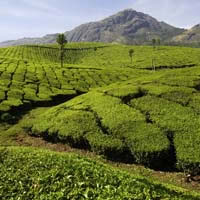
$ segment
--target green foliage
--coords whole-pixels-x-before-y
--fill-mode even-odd
[[[143,164],[146,166],[157,166],[161,167],[159,166],[165,165],[164,164],[168,158],[169,145],[170,145],[166,135],[157,127],[155,125],[144,123],[146,122],[129,122],[123,124],[116,128],[115,133],[121,135],[120,137],[125,139],[124,140],[125,144],[127,145],[135,159],[136,164],[137,163]]]
[[[155,49],[156,43],[156,39],[154,37],[152,40],[152,45]]]
[[[138,99],[130,101],[132,106],[141,110],[150,116],[150,119],[156,124],[167,132],[174,133],[173,139],[174,137],[174,145],[176,150],[177,166],[180,170],[189,171],[190,173],[194,173],[194,167],[195,169],[195,173],[200,173],[199,167],[200,157],[200,153],[199,146],[200,138],[199,134],[200,126],[200,119],[198,115],[190,108],[184,107],[179,104],[174,103],[164,99],[151,96],[148,96]]]
[[[59,34],[57,37],[56,42],[57,40],[57,42],[60,46],[60,55],[61,69],[63,66],[64,52],[64,47],[67,42],[67,40],[64,34]]]
[[[57,37],[56,41],[62,48],[67,42],[67,40],[64,34],[59,34]]]
[[[102,133],[97,124],[95,117],[92,113],[86,111],[72,110],[62,110],[62,106],[61,108],[55,108],[46,112],[40,116],[40,117],[33,121],[33,123],[24,124],[24,128],[26,129],[30,129],[32,134],[50,138],[53,141],[59,140],[67,143],[73,146],[73,145],[78,146],[83,146],[87,145],[87,141],[86,136],[88,134],[100,134]]]
[[[159,161],[160,157],[164,161],[168,160],[169,142],[166,135],[154,125],[145,124],[145,116],[137,110],[122,103],[120,99],[97,92],[90,92],[88,93],[65,103],[59,106],[55,107],[40,115],[28,125],[31,126],[31,133],[45,137],[53,137],[54,140],[58,139],[64,143],[67,143],[73,146],[79,146],[83,145],[87,148],[98,153],[106,155],[111,159],[121,160],[121,157],[126,150],[130,151],[133,157],[137,163],[144,164],[148,166],[154,166],[156,161],[157,166],[162,165],[162,161]],[[23,128],[27,129],[26,124]]]
[[[145,118],[142,113],[139,112],[139,111],[124,104],[123,103],[120,99],[106,95],[103,94],[98,92],[92,92],[77,99],[75,101],[67,102],[65,106],[68,107],[68,106],[73,109],[90,109],[97,114],[97,115],[101,120],[104,127],[107,127],[112,133],[112,130],[126,122],[133,121],[145,121]],[[82,102],[84,103],[79,103]]]
[[[121,98],[121,99],[126,101],[126,100],[138,97],[144,95],[146,91],[139,86],[135,86],[130,84],[123,84],[119,85],[111,85],[107,87],[104,87],[101,89],[98,90],[101,91],[110,96],[112,96],[116,97]]]
[[[130,65],[130,61],[129,50],[134,48],[134,59],[131,68],[147,68],[151,69],[152,55],[156,61],[156,68],[164,66],[169,68],[171,67],[176,68],[180,67],[184,65],[189,65],[196,64],[200,63],[199,53],[200,53],[198,48],[173,47],[161,46],[159,47],[156,52],[149,46],[136,46],[132,47],[123,45],[117,45],[93,43],[68,43],[64,55],[64,64],[77,64],[85,66],[96,67],[107,67],[112,68],[123,67],[125,68]],[[52,46],[44,46],[25,46],[11,47],[3,49],[0,56],[4,58],[20,59],[22,60],[26,59],[30,63],[31,61],[35,63],[50,63],[53,65],[60,62],[59,55],[59,49],[57,45]],[[93,51],[95,47],[97,47],[97,51]]]
[[[159,37],[157,40],[157,43],[160,47],[161,41],[161,39]]]
[[[13,120],[13,116],[11,114],[7,113],[3,113],[1,116],[1,118],[0,118],[2,122],[8,122],[8,123],[12,121]]]
[[[160,97],[161,97],[168,100],[176,102],[183,105],[188,105],[189,102],[196,92],[196,90],[192,88],[176,86],[165,85],[159,84],[151,83],[146,85],[145,85],[141,87],[141,89],[146,91],[146,93]]]
[[[109,157],[107,158],[111,158],[115,160],[120,159],[120,153],[122,156],[122,154],[124,150],[125,146],[121,140],[110,135],[99,133],[92,133],[86,135],[86,138],[90,146],[91,150],[99,154],[103,154],[104,155]]]
[[[128,71],[120,70],[118,71],[98,68],[96,69],[88,67],[70,67],[60,68],[55,65],[50,65],[44,62],[42,65],[38,63],[34,63],[30,62],[24,63],[24,61],[18,61],[6,58],[0,66],[2,72],[0,75],[1,79],[0,84],[0,111],[8,111],[14,107],[20,107],[22,108],[27,106],[27,100],[30,104],[35,104],[39,105],[45,102],[54,102],[54,97],[56,98],[60,95],[67,99],[77,95],[76,91],[83,92],[87,92],[91,88],[100,87],[118,81],[122,81],[120,77],[123,76],[123,80],[129,79],[135,75],[130,74],[126,75]]]
[[[73,154],[54,153],[49,151],[41,150],[36,150],[29,148],[9,147],[11,148],[0,148],[0,180],[1,184],[0,191],[0,198],[4,200],[19,199],[41,199],[45,200],[62,199],[76,200],[89,199],[111,199],[115,200],[128,199],[147,200],[151,199],[186,200],[196,200],[200,199],[199,195],[168,185],[160,184],[138,176],[131,175],[126,172],[117,170],[107,165]]]
[[[131,59],[131,63],[132,63],[132,59],[134,52],[134,50],[132,49],[129,50],[129,55]]]
[[[136,162],[152,167],[169,159],[173,160],[179,170],[185,171],[196,174],[200,173],[199,168],[200,159],[199,144],[199,126],[200,100],[199,96],[200,84],[199,78],[200,74],[200,49],[161,46],[154,51],[152,47],[146,46],[131,46],[97,43],[70,43],[64,50],[63,66],[59,66],[59,45],[20,46],[1,49],[0,54],[0,117],[9,112],[13,115],[22,114],[25,109],[30,110],[35,107],[59,105],[43,113],[37,113],[34,118],[23,124],[24,128],[31,134],[48,139],[65,143],[81,148],[85,148],[118,160],[123,157],[125,152],[129,152]],[[155,72],[152,72],[152,57],[155,61]],[[130,66],[130,57],[134,52],[134,59]]]
[[[190,107],[194,109],[196,113],[197,112],[199,115],[200,113],[200,94],[198,93],[195,94],[191,96],[193,97],[191,97],[189,102],[188,105]]]

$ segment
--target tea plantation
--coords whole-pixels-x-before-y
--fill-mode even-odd
[[[124,199],[135,199],[140,200],[161,199],[176,200],[180,199],[187,200],[198,200],[200,196],[194,193],[184,191],[184,190],[155,182],[151,182],[143,177],[131,175],[126,172],[120,171],[99,162],[72,154],[66,154],[47,151],[36,150],[29,148],[10,147],[6,149],[0,148],[1,161],[0,164],[1,169],[0,174],[0,180],[1,184],[0,191],[0,195],[1,199],[42,199],[46,200],[61,199],[73,200],[94,199],[115,199],[119,200]]]
[[[23,46],[4,48],[0,48],[0,142],[1,146],[0,151],[0,199],[142,199],[200,199],[200,195],[174,186],[152,181],[141,176],[119,170],[97,161],[73,154],[39,150],[28,147],[24,148],[22,144],[17,143],[17,138],[21,135],[25,137],[41,138],[49,143],[60,144],[92,152],[114,162],[142,165],[155,170],[181,172],[195,176],[200,176],[200,49],[179,47],[172,47],[160,46],[155,48],[148,46],[131,46],[97,43],[71,43],[66,46],[65,50],[64,67],[60,68],[59,57],[59,50],[57,45],[37,46]],[[134,50],[132,63],[129,54],[130,48]],[[9,142],[4,143],[8,138]]]

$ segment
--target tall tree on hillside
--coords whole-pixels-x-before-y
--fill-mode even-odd
[[[159,37],[157,40],[157,44],[160,46],[161,45],[161,41]]]
[[[67,42],[68,42],[65,35],[63,34],[59,34],[57,37],[57,41],[56,39],[57,42],[60,46],[60,55],[61,69],[63,66],[64,52],[64,47]]]
[[[134,51],[135,50],[131,49],[129,51],[129,55],[131,59],[131,64],[132,62]]]
[[[152,42],[153,47],[155,50],[156,44],[156,39],[154,38],[153,37]]]
[[[156,42],[157,42],[158,48],[158,50],[161,44],[161,39],[159,37]]]

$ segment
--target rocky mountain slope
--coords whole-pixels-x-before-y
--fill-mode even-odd
[[[131,9],[127,9],[114,15],[107,18],[101,21],[84,24],[74,29],[66,34],[70,41],[94,41],[109,42],[132,43],[143,43],[148,41],[153,38],[158,37],[164,40],[170,40],[174,36],[178,35],[184,31],[183,29],[176,28],[165,23],[157,21],[156,19],[150,16],[140,12]]]
[[[200,24],[199,24],[195,26],[188,30],[187,30],[181,34],[173,38],[173,41],[177,42],[192,43],[196,42],[200,42]]]
[[[168,41],[172,38],[182,33],[186,30],[177,28],[162,22],[157,21],[156,19],[146,14],[136,11],[132,9],[127,9],[100,21],[83,24],[70,31],[66,32],[65,33],[69,41],[75,42],[86,41],[114,42],[122,43],[137,44],[145,43],[149,41],[153,38],[157,37],[164,41]],[[8,46],[26,44],[41,44],[52,43],[56,41],[57,34],[50,34],[52,35],[47,35],[41,38],[27,38],[21,39],[14,41],[7,41],[0,44],[0,46]]]

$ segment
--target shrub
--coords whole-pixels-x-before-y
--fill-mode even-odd
[[[163,167],[168,161],[169,155],[168,155],[170,147],[170,144],[168,139],[165,133],[160,130],[159,128],[154,125],[145,123],[146,122],[137,122],[131,121],[127,123],[125,123],[116,128],[115,133],[115,135],[119,136],[123,140],[127,147],[130,151],[135,159],[136,163],[144,164],[145,166],[154,167]]]
[[[9,113],[3,113],[2,115],[1,113],[1,118],[0,118],[2,122],[9,122],[9,123],[13,121],[14,120],[14,116],[13,116]]]

